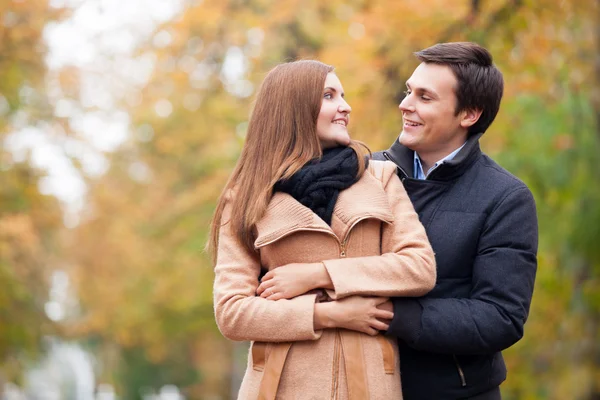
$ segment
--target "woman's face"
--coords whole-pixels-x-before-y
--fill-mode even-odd
[[[324,84],[323,97],[322,103],[316,126],[317,134],[323,149],[341,146],[347,146],[350,142],[350,137],[347,128],[351,108],[348,103],[344,100],[344,93],[343,88],[339,79],[334,73],[328,73]]]

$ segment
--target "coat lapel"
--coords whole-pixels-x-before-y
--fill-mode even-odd
[[[375,218],[390,224],[394,219],[389,206],[386,195],[380,181],[369,172],[365,172],[359,181],[347,189],[341,192],[334,208],[331,227],[327,224],[311,210],[300,203],[287,193],[276,192],[273,196],[262,219],[256,224],[257,236],[253,246],[259,248],[282,238],[296,231],[309,230],[327,232],[342,238],[346,235],[348,230],[358,221],[365,218]]]
[[[384,190],[381,181],[376,178],[369,172],[365,172],[362,178],[356,183],[346,190],[341,192],[335,206],[332,221],[332,228],[336,235],[342,239],[346,236],[348,231],[357,221],[367,218],[371,218],[378,219],[387,223],[392,223],[394,219]]]
[[[333,232],[329,226],[311,210],[297,201],[289,194],[280,192],[276,192],[273,196],[262,219],[256,224],[257,236],[254,246],[258,248],[277,240],[289,234],[299,230],[315,230]]]

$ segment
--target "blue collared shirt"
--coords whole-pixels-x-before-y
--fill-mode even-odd
[[[464,146],[466,143],[445,157],[438,161],[428,170],[426,176],[424,173],[421,161],[416,151],[414,153],[414,178],[417,179],[423,180],[434,170],[439,166],[445,162],[453,159]]]

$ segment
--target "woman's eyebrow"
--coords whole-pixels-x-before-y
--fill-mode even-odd
[[[324,92],[328,90],[333,91],[331,92],[336,92],[336,93],[338,92],[335,88],[331,87],[325,87],[324,90]],[[345,95],[345,94],[342,90],[342,92],[340,92],[340,94],[343,98]]]

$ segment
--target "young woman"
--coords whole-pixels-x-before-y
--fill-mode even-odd
[[[217,324],[223,335],[231,340],[252,340],[247,369],[239,393],[239,399],[401,399],[397,346],[380,334],[394,314],[377,307],[391,296],[421,296],[433,288],[436,276],[434,256],[424,230],[395,172],[395,166],[390,162],[367,161],[367,151],[363,145],[350,139],[347,128],[351,108],[345,100],[342,86],[332,67],[319,62],[306,60],[279,65],[269,72],[258,92],[241,156],[218,202],[212,226],[210,242],[215,258],[214,304]]]

